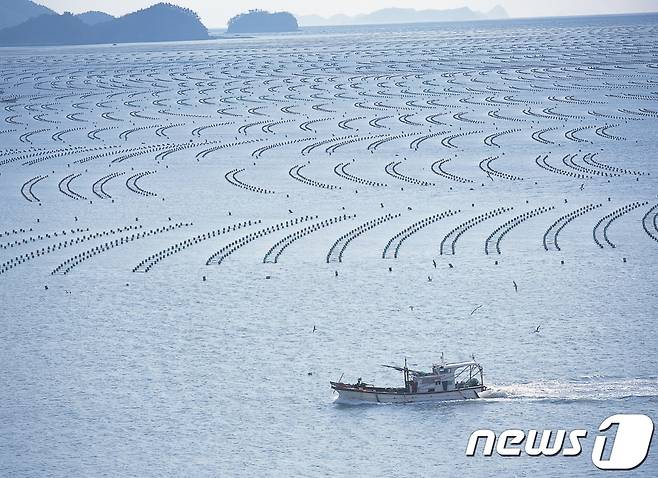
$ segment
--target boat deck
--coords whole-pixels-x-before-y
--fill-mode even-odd
[[[330,382],[331,388],[337,391],[347,391],[365,393],[403,395],[427,395],[447,393],[462,392],[472,390],[479,392],[485,391],[488,387],[480,385],[469,387],[463,387],[447,391],[439,390],[428,392],[413,392],[401,387],[377,387],[369,385],[359,385],[336,382]]]

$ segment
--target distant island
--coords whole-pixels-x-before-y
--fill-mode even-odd
[[[67,13],[60,15],[53,13],[32,17],[20,24],[0,30],[0,46],[35,46],[143,42],[200,40],[209,39],[208,32],[196,13],[191,10],[166,3],[159,3],[148,8],[116,18],[101,12],[90,12],[78,15]],[[24,4],[33,3],[26,0],[12,0]]]
[[[488,12],[478,12],[466,7],[453,9],[437,10],[432,9],[424,10],[417,10],[409,8],[388,8],[375,11],[370,13],[353,16],[341,15],[335,15],[327,18],[315,15],[299,16],[299,23],[303,26],[330,26],[353,25],[388,24],[432,22],[471,21],[475,20],[498,19],[509,18],[506,10],[501,6],[497,6]]]
[[[278,12],[272,13],[261,10],[250,10],[249,12],[240,14],[230,19],[228,23],[227,33],[257,33],[280,32],[293,32],[299,29],[296,18],[290,13],[286,12]]]

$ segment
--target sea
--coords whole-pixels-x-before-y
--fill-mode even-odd
[[[653,446],[642,464],[626,472],[601,471],[591,457],[596,436],[615,436],[598,428],[606,418],[623,413],[658,417],[658,14],[304,29],[299,32],[193,42],[0,49],[0,477],[501,476],[658,476],[658,447]],[[486,399],[407,405],[339,405],[330,380],[401,386],[402,375],[381,365],[403,365],[427,371],[433,364],[473,359],[483,365]],[[529,456],[519,445],[520,456],[485,455],[481,441],[474,457],[465,454],[470,435],[483,428],[499,435],[506,430],[587,430],[579,456]]]

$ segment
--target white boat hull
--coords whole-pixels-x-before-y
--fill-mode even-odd
[[[481,387],[471,388],[444,392],[418,393],[381,393],[369,391],[351,390],[336,390],[339,396],[335,399],[335,403],[353,404],[362,403],[410,403],[433,402],[476,399],[480,398],[480,394],[485,390]]]

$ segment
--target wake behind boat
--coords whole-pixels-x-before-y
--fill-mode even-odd
[[[363,382],[360,377],[355,385],[341,382],[330,382],[332,389],[339,394],[335,403],[405,403],[435,401],[442,401],[478,399],[487,388],[484,384],[482,366],[473,360],[464,362],[434,364],[429,372],[408,369],[406,358],[404,367],[386,365],[382,366],[402,372],[404,376],[404,387],[379,387]]]

